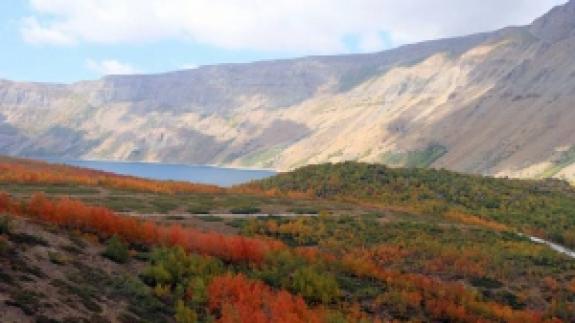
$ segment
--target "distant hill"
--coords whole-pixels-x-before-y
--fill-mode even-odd
[[[575,248],[575,233],[572,229],[575,225],[575,189],[565,182],[549,179],[541,181],[494,178],[460,174],[444,170],[387,168],[386,166],[353,162],[337,164],[311,165],[286,173],[238,187],[238,189],[250,192],[265,192],[279,194],[297,193],[310,198],[321,198],[363,203],[369,205],[388,207],[402,206],[428,214],[434,215],[445,213],[451,209],[464,211],[478,216],[480,220],[494,221],[508,225],[518,230],[547,238]]]
[[[463,37],[426,42],[372,54],[307,57],[297,59],[211,66],[157,75],[110,76],[96,81],[79,82],[69,85],[0,81],[0,153],[21,156],[157,161],[263,167],[285,170],[308,164],[353,160],[399,166],[436,167],[471,173],[531,178],[548,177],[575,179],[575,8],[575,1],[571,1],[538,19],[530,25]]]

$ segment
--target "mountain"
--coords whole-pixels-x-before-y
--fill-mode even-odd
[[[308,164],[354,160],[392,165],[443,168],[464,172],[513,177],[555,177],[575,180],[575,0],[571,0],[528,25],[463,37],[425,42],[371,54],[308,57],[296,59],[220,65],[154,75],[109,76],[97,81],[87,81],[66,85],[0,81],[0,153],[32,157],[52,157],[173,162],[273,168],[285,170]]]

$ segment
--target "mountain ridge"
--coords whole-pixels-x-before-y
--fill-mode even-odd
[[[286,170],[307,164],[353,160],[382,163],[393,166],[433,167],[498,176],[575,178],[575,129],[575,112],[571,105],[575,83],[575,70],[572,66],[575,49],[575,9],[575,1],[569,1],[526,26],[504,28],[496,31],[407,45],[379,53],[308,57],[249,63],[205,66],[196,69],[149,75],[108,76],[99,80],[66,84],[0,82],[0,153],[31,157],[53,157],[213,164]]]

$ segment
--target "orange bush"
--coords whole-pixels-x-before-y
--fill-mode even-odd
[[[312,323],[325,321],[321,310],[310,309],[301,297],[292,295],[284,290],[275,291],[260,281],[251,281],[241,274],[237,275],[226,274],[213,279],[208,288],[208,303],[210,311],[219,314],[218,322],[225,323],[231,322],[262,323],[266,322],[283,323]]]
[[[260,264],[267,252],[284,247],[282,243],[276,240],[251,238],[235,235],[224,235],[213,232],[203,232],[196,229],[173,225],[169,227],[161,226],[151,222],[137,220],[131,217],[118,215],[106,208],[89,206],[79,201],[66,198],[51,201],[44,194],[38,193],[33,196],[27,205],[23,208],[3,192],[0,196],[0,212],[8,212],[14,214],[21,214],[25,213],[35,218],[67,228],[95,234],[102,238],[106,238],[117,235],[129,243],[148,245],[165,245],[180,246],[188,251],[216,257],[225,261],[236,262],[246,261]]]
[[[245,262],[260,264],[268,252],[286,247],[276,240],[257,239],[234,235],[228,236],[212,232],[202,232],[196,229],[173,225],[168,227],[145,221],[139,221],[134,218],[118,215],[106,208],[89,206],[79,201],[68,199],[49,200],[42,194],[35,194],[27,204],[17,202],[4,193],[0,193],[0,213],[6,212],[18,215],[26,215],[69,229],[95,234],[102,238],[116,235],[133,244],[182,246],[187,251],[216,257],[228,262]],[[309,260],[338,261],[342,269],[357,276],[381,281],[400,296],[400,303],[425,311],[432,319],[443,321],[478,322],[498,321],[511,322],[543,322],[541,313],[528,310],[515,310],[507,306],[482,300],[478,294],[457,282],[447,282],[418,274],[403,273],[382,268],[381,264],[402,254],[403,250],[390,248],[371,250],[360,250],[346,254],[339,260],[329,257],[323,257],[321,250],[313,248],[300,248],[295,252]],[[208,289],[209,309],[219,316],[219,322],[320,322],[323,314],[320,310],[310,310],[303,300],[284,291],[274,291],[261,282],[251,281],[241,275],[235,276],[226,275],[214,279]],[[552,288],[554,282],[547,278],[546,284]]]
[[[452,210],[448,212],[445,216],[450,219],[464,224],[480,226],[491,229],[497,231],[507,231],[510,229],[506,225],[493,221],[476,216]]]
[[[575,294],[575,278],[573,278],[569,284],[568,286],[568,290],[573,293]]]
[[[412,306],[422,305],[424,310],[434,319],[451,321],[470,322],[488,322],[493,321],[518,322],[543,322],[542,315],[538,312],[527,310],[514,310],[508,306],[490,302],[483,301],[473,291],[467,290],[463,284],[456,282],[446,282],[418,274],[402,273],[381,268],[370,256],[374,256],[370,252],[364,251],[362,252],[350,253],[344,256],[341,261],[342,266],[359,277],[373,278],[386,283],[390,288],[400,291],[400,295],[404,304]]]
[[[90,186],[100,186],[120,189],[124,189],[149,192],[166,193],[191,192],[213,193],[225,191],[224,189],[216,186],[173,181],[157,181],[93,170],[64,165],[54,164],[38,161],[5,157],[0,157],[0,182],[31,184],[70,184]]]

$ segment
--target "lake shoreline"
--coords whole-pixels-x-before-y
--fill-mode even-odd
[[[37,159],[48,163],[65,165],[96,170],[122,175],[140,177],[154,180],[173,181],[181,181],[193,183],[213,185],[224,187],[230,187],[247,183],[256,180],[262,179],[276,175],[278,172],[271,170],[241,168],[223,167],[212,165],[189,165],[185,164],[132,161],[113,161],[72,159],[58,158],[45,158],[43,159]]]
[[[47,158],[25,157],[27,158],[49,162],[51,163],[60,161],[69,162],[104,162],[108,163],[137,164],[160,165],[184,166],[195,167],[206,167],[222,169],[242,170],[251,171],[262,171],[280,173],[283,171],[277,169],[269,168],[244,167],[238,166],[230,166],[214,164],[195,164],[175,163],[171,162],[149,161],[133,161],[125,160],[103,159],[71,159],[57,158],[55,157],[51,158]],[[20,157],[14,156],[18,158]]]

